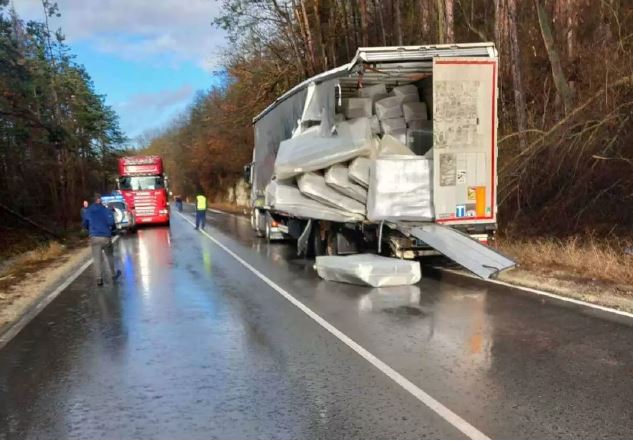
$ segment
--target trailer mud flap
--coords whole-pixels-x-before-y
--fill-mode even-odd
[[[398,225],[398,229],[404,234],[419,239],[483,279],[488,279],[494,277],[500,272],[514,267],[516,263],[498,252],[482,244],[456,229],[442,225],[429,223],[415,226]]]

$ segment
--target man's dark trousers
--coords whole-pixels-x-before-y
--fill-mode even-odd
[[[206,210],[197,210],[196,213],[196,229],[203,228],[204,230],[206,218]]]

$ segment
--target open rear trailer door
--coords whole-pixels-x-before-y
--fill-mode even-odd
[[[448,225],[496,224],[496,100],[497,59],[493,58],[435,58],[433,62],[433,106],[434,142],[433,146],[434,176],[434,191],[433,200],[437,223]]]
[[[513,261],[452,227],[473,226],[496,228],[496,165],[497,59],[478,57],[436,57],[433,61],[433,103],[434,143],[433,147],[434,189],[433,199],[436,216],[436,224],[398,225],[401,231],[422,241],[479,276],[486,279],[516,265]]]
[[[454,228],[433,223],[409,225],[403,223],[397,225],[398,230],[407,236],[416,238],[453,260],[483,279],[488,279],[495,276],[500,272],[514,267],[516,263],[503,255]]]

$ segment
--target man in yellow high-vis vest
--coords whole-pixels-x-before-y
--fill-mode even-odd
[[[203,192],[198,192],[196,199],[196,225],[195,229],[203,228],[204,230],[206,218],[207,200],[206,197],[201,193]]]

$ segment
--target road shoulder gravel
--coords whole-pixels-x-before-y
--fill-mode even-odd
[[[84,266],[87,267],[91,261],[89,247],[80,248],[72,248],[67,250],[53,262],[47,264],[33,272],[21,275],[22,280],[14,283],[4,290],[0,290],[0,347],[4,346],[19,330],[54,298],[53,293],[66,281]]]

